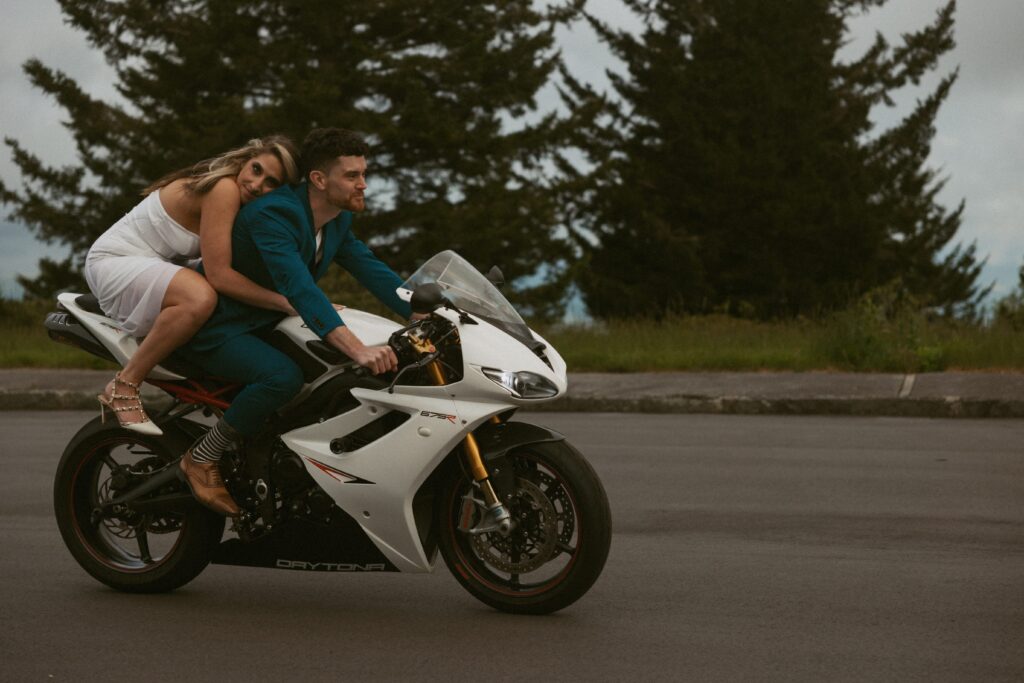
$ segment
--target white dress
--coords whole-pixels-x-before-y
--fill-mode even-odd
[[[124,331],[136,337],[143,337],[150,331],[161,308],[166,289],[174,275],[183,267],[195,267],[200,251],[199,237],[179,224],[168,215],[159,198],[159,191],[154,191],[102,235],[93,245],[87,255],[84,272],[86,280],[104,312],[119,323]]]

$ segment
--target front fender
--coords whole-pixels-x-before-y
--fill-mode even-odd
[[[547,428],[523,422],[507,422],[497,423],[487,422],[475,430],[474,434],[482,457],[487,462],[503,457],[511,450],[520,446],[535,443],[560,441],[565,440],[565,436]]]
[[[539,443],[563,441],[565,437],[559,433],[544,427],[522,422],[507,422],[497,423],[487,422],[474,432],[479,450],[489,473],[492,484],[499,499],[504,500],[513,494],[516,486],[514,469],[506,462],[505,456],[511,451],[521,446]]]

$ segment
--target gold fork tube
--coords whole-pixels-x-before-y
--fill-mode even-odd
[[[463,443],[466,460],[474,481],[481,485],[487,505],[497,504],[498,500],[492,486],[488,480],[489,476],[483,462],[477,442],[473,434],[467,434]],[[439,363],[435,361],[426,366],[435,384],[442,387],[445,383],[443,372]],[[496,415],[493,420],[497,420]]]

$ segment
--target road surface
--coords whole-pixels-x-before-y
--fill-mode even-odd
[[[0,681],[145,681],[380,680],[491,680],[1024,681],[1024,421],[615,414],[536,414],[522,417],[562,431],[590,458],[606,485],[614,518],[613,546],[605,571],[593,589],[571,608],[550,617],[517,617],[494,612],[463,592],[441,564],[433,575],[337,575],[213,566],[176,593],[154,596],[121,595],[97,583],[80,569],[62,545],[52,514],[51,479],[63,445],[94,412],[0,413]]]

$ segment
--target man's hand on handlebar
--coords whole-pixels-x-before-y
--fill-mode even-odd
[[[390,371],[396,370],[398,366],[397,358],[390,346],[365,346],[347,327],[343,326],[332,329],[326,336],[324,340],[352,359],[361,366],[367,368],[375,375]]]
[[[398,366],[397,358],[393,350],[388,346],[363,346],[360,352],[349,354],[358,364],[368,369],[375,375],[396,370]]]

